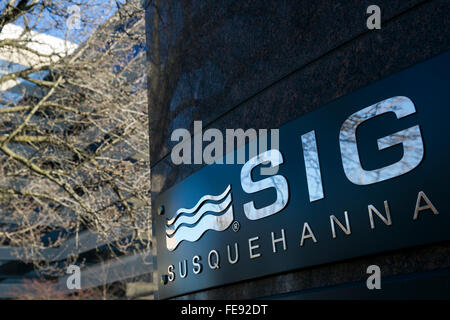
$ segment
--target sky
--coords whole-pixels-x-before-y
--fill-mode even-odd
[[[57,4],[58,12],[51,10],[45,9],[34,30],[38,32],[47,34],[79,44],[86,40],[95,30],[97,27],[105,22],[117,11],[117,7],[116,3],[122,4],[126,0],[52,0]],[[29,25],[35,24],[38,10],[35,10],[32,15],[27,15]],[[25,18],[22,17],[12,23],[22,27],[25,25]],[[4,10],[6,4],[6,0],[0,0],[0,11]]]

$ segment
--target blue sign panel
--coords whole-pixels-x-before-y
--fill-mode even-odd
[[[450,239],[450,204],[448,200],[450,185],[450,132],[450,53],[446,53],[338,99],[279,128],[279,146],[270,146],[242,164],[211,164],[202,169],[158,197],[154,202],[154,230],[157,241],[157,266],[161,281],[159,288],[160,298],[168,298],[195,291],[249,279],[375,253]],[[248,151],[254,141],[242,148]]]

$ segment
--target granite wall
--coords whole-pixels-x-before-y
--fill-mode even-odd
[[[450,50],[450,2],[446,0],[425,1],[385,0],[372,1],[358,0],[333,1],[317,0],[272,0],[172,1],[154,0],[147,7],[147,27],[151,178],[153,198],[200,169],[203,165],[174,165],[169,156],[174,143],[170,141],[171,132],[178,128],[187,128],[193,134],[193,120],[202,120],[204,129],[247,128],[275,128],[328,102],[401,70]],[[441,243],[316,267],[191,294],[183,297],[197,299],[284,297],[321,297],[316,295],[301,295],[309,290],[328,293],[363,285],[367,276],[363,267],[377,263],[391,282],[416,287],[423,277],[438,277],[450,267],[450,243]],[[366,8],[375,3],[381,8],[382,21],[380,30],[368,30],[366,26]]]

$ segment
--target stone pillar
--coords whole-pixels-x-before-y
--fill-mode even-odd
[[[276,128],[333,100],[390,75],[450,50],[449,21],[450,4],[447,0],[425,1],[381,0],[376,3],[381,9],[381,30],[368,30],[366,9],[373,1],[270,0],[256,1],[243,0],[205,1],[161,1],[153,1],[147,8],[147,24],[151,178],[153,198],[201,169],[203,165],[175,165],[171,163],[170,152],[175,143],[169,140],[174,129],[187,128],[193,134],[193,120],[201,120],[204,128],[216,128],[225,132],[225,128]],[[365,285],[367,275],[362,267],[377,263],[393,282],[405,276],[420,277],[450,267],[450,243],[442,243],[423,247],[397,251],[330,264],[244,282],[186,295],[189,299],[238,299],[268,297],[333,297],[333,290],[347,284]],[[317,288],[323,288],[324,296],[301,295]]]

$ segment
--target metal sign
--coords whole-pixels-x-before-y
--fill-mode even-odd
[[[347,95],[280,127],[279,149],[269,149],[250,159],[243,165],[212,164],[205,167],[158,197],[154,202],[154,209],[164,208],[164,214],[154,214],[154,230],[157,241],[157,268],[162,280],[159,287],[159,298],[168,298],[208,288],[268,275],[375,253],[450,239],[450,205],[448,199],[450,187],[450,137],[448,124],[450,117],[450,53],[446,53]],[[262,176],[256,168],[263,165],[278,168],[275,174]]]

